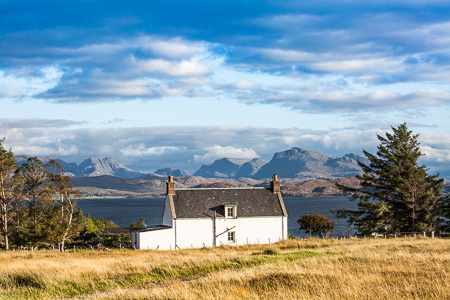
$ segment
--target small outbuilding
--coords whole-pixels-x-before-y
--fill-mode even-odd
[[[132,233],[132,246],[137,249],[151,249],[170,250],[192,248],[211,247],[225,245],[267,244],[287,239],[287,214],[280,190],[280,182],[275,174],[269,188],[260,187],[238,188],[201,188],[175,189],[175,183],[170,175],[167,184],[167,194],[163,214],[163,221],[161,225],[135,229]]]

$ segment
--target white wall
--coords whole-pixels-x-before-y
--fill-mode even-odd
[[[182,249],[208,247],[214,246],[214,219],[178,219],[173,221],[173,228],[145,231],[137,232],[138,236],[136,249],[147,249],[172,250],[176,247]],[[237,218],[233,219],[221,218],[216,219],[216,235],[220,235],[216,238],[216,246],[225,245],[267,244],[276,242],[287,239],[287,217],[255,217],[251,218]],[[228,241],[228,231],[235,231],[235,242],[232,243]]]
[[[176,219],[176,238],[178,247],[184,249],[189,248],[213,247],[213,223],[212,219]]]
[[[162,250],[175,250],[175,232],[173,228],[156,229],[158,230],[140,231],[136,232],[137,234],[137,244],[136,249],[147,250],[155,249]]]
[[[235,245],[258,244],[263,244],[274,243],[286,239],[287,235],[283,235],[283,217],[254,217],[252,218],[220,219],[216,220],[216,228],[217,235],[224,233],[217,237],[217,246],[222,244],[226,245],[228,244]],[[229,231],[235,231],[235,243],[228,242],[228,234],[223,232],[230,228],[235,227]]]

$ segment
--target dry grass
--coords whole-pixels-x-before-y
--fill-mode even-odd
[[[417,238],[394,239],[323,240],[317,239],[295,240],[269,245],[174,251],[131,251],[60,253],[48,251],[28,252],[0,252],[0,298],[7,299],[45,298],[134,299],[256,299],[260,298],[277,299],[450,299],[450,240]]]

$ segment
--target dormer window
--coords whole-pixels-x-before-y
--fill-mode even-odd
[[[236,218],[237,214],[237,206],[235,205],[225,205],[225,217],[228,218]]]

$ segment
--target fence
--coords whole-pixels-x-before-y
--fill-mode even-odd
[[[436,236],[435,231],[430,231],[432,232],[400,232],[388,234],[384,233],[375,233],[375,232],[370,235],[370,237],[375,238],[388,238],[407,237],[428,237],[433,238]]]
[[[369,235],[365,235],[355,234],[351,235],[351,238],[390,238],[413,237],[424,237],[431,238],[440,237],[438,238],[445,237],[449,237],[448,233],[439,231],[433,231],[429,232],[404,232],[388,233],[390,234],[384,233],[378,233],[374,232]],[[334,239],[344,239],[349,238],[348,234],[344,234],[340,233],[339,234],[333,233],[327,238]],[[311,236],[307,234],[299,237],[304,239],[306,238],[310,238]]]

